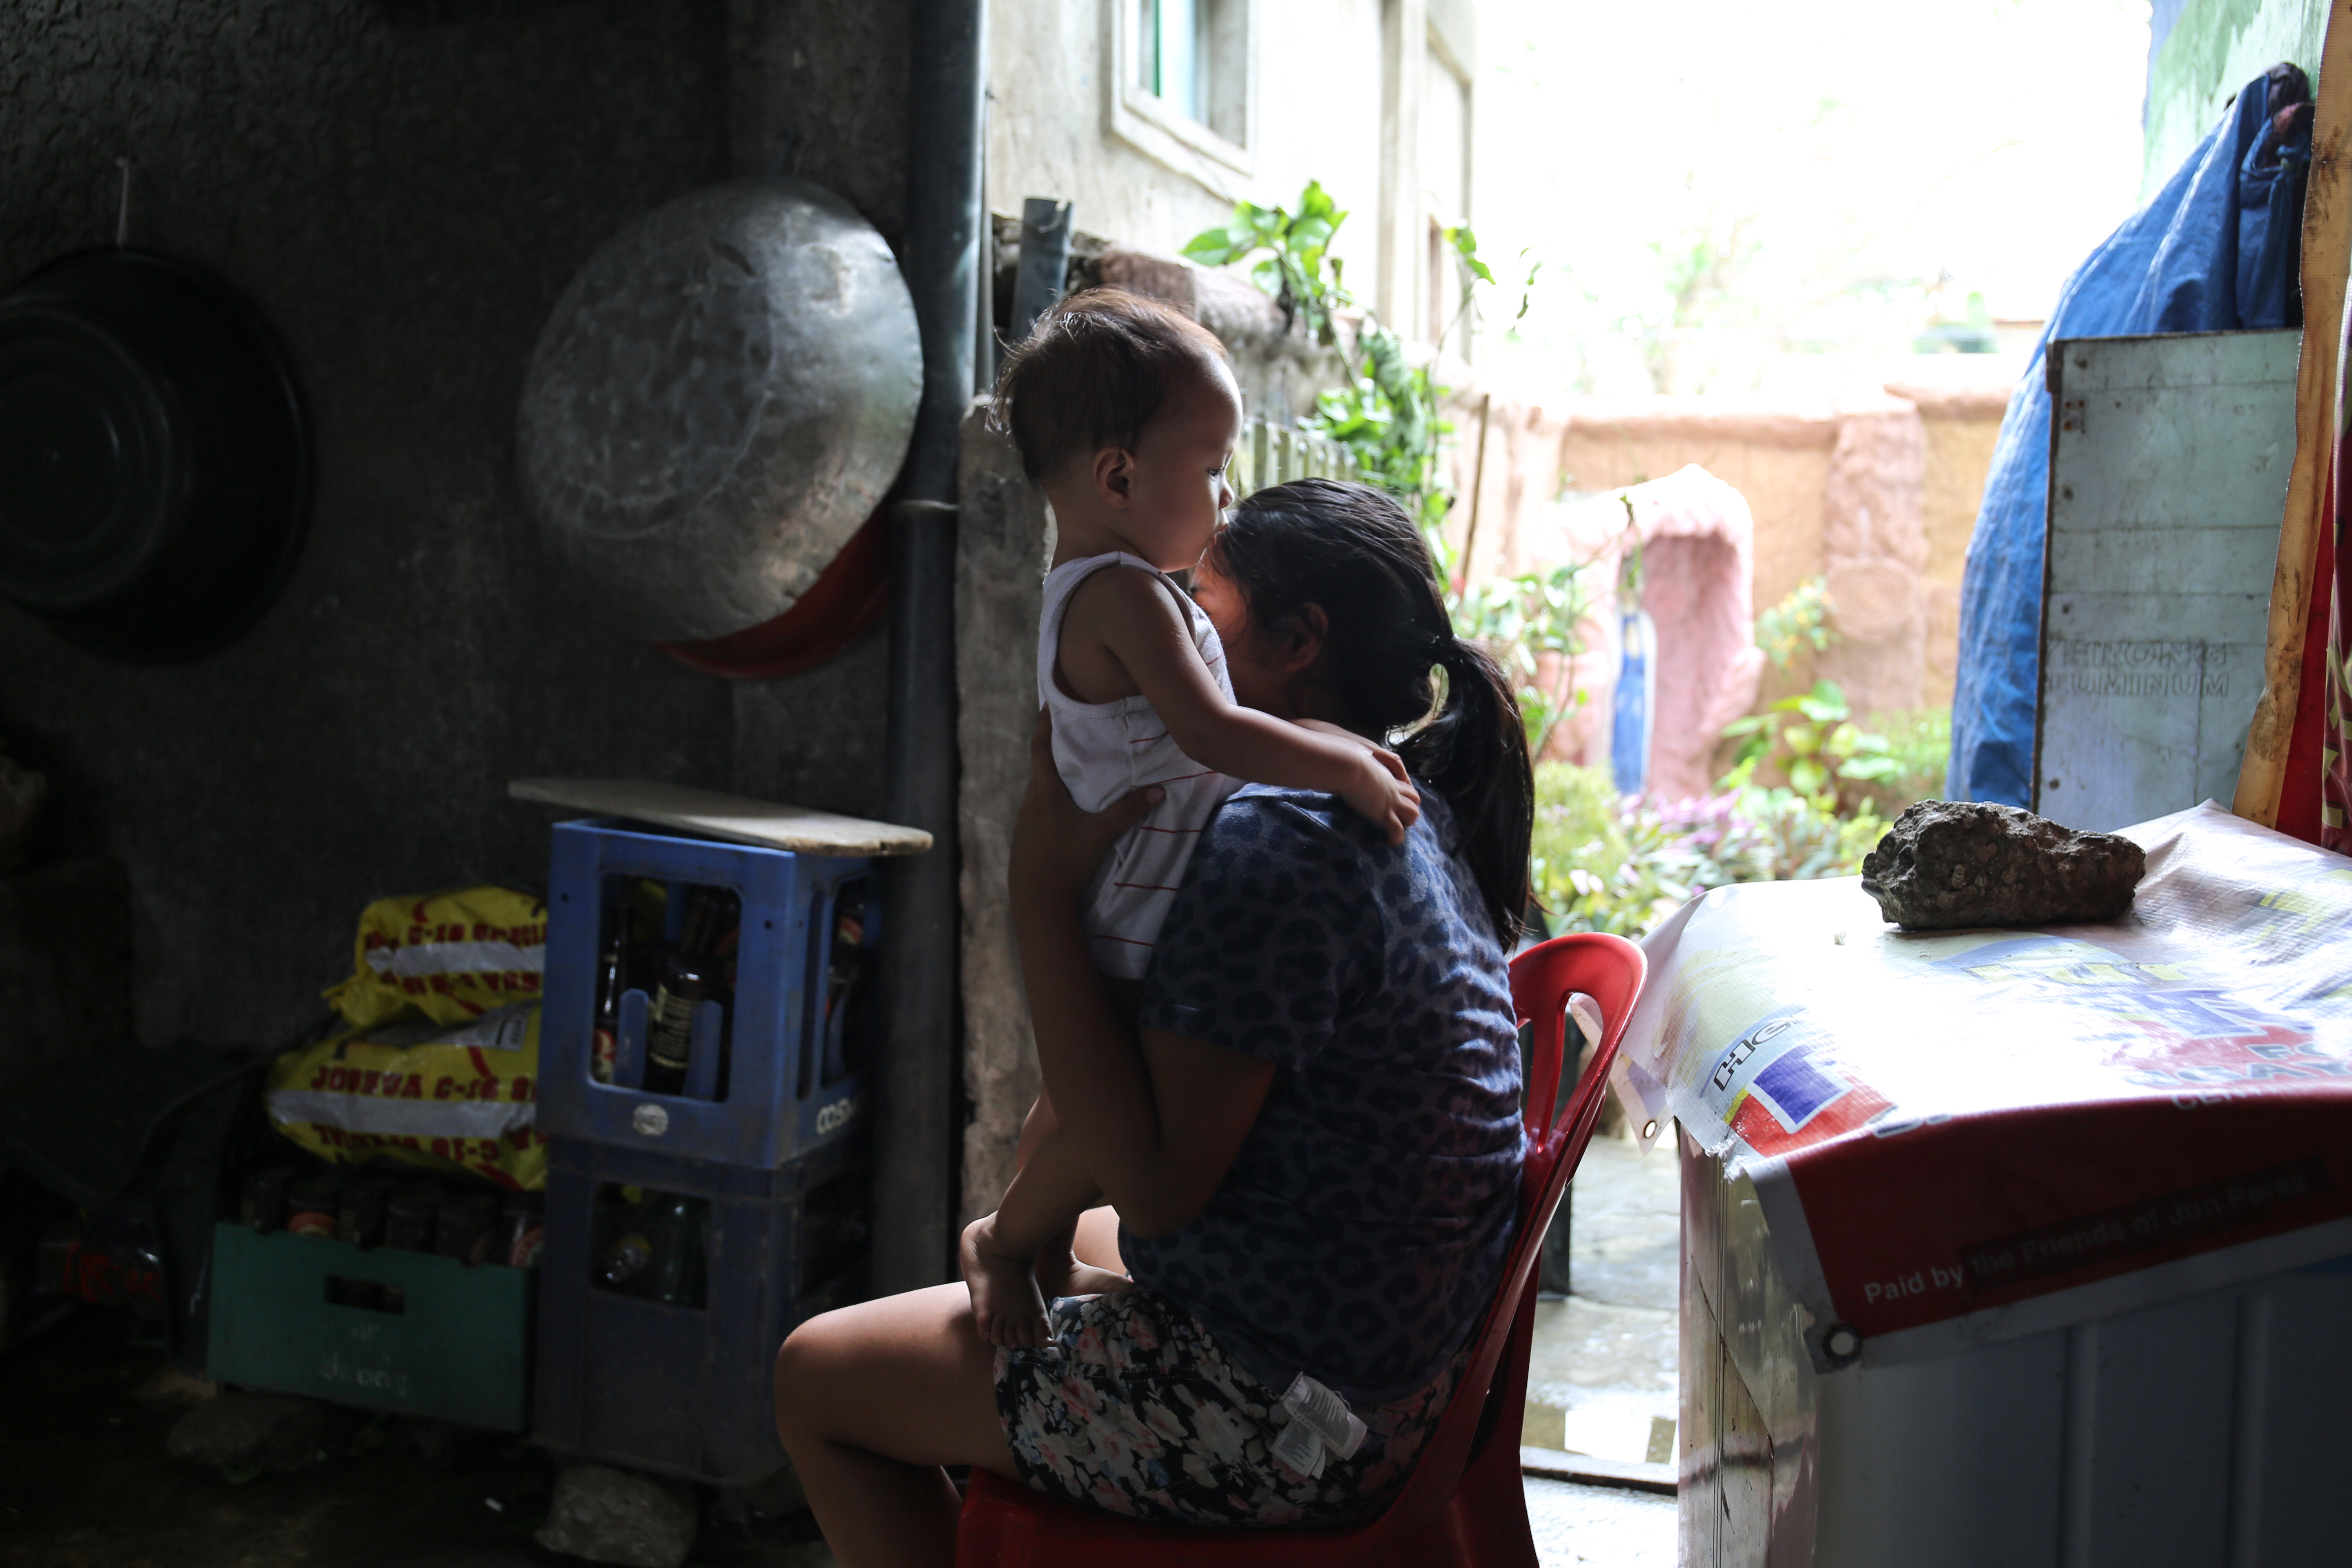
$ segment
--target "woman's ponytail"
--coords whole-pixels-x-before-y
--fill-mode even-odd
[[[1479,646],[1452,636],[1449,628],[1435,647],[1436,660],[1446,674],[1446,689],[1438,715],[1404,741],[1400,750],[1410,772],[1447,800],[1461,831],[1462,851],[1478,883],[1499,940],[1509,948],[1520,933],[1529,900],[1528,858],[1534,803],[1532,773],[1525,728],[1510,685],[1497,662]]]
[[[1398,747],[1413,776],[1447,802],[1496,934],[1507,949],[1519,934],[1528,899],[1528,858],[1533,811],[1533,782],[1524,728],[1509,685],[1495,661],[1476,645],[1456,639],[1422,532],[1393,499],[1362,485],[1310,478],[1256,491],[1238,505],[1211,550],[1217,569],[1241,590],[1253,626],[1276,627],[1316,605],[1328,628],[1312,679],[1347,728],[1371,738],[1405,735]],[[1443,700],[1431,672],[1444,670]]]

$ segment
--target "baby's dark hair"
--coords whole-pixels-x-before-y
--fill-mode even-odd
[[[1108,446],[1132,448],[1181,374],[1202,374],[1225,360],[1223,346],[1213,333],[1173,308],[1118,289],[1097,288],[1066,297],[1038,320],[1029,338],[1008,350],[995,388],[993,421],[1013,439],[1028,479],[1036,483],[1075,456],[1088,456]]]
[[[1325,617],[1324,651],[1310,678],[1338,710],[1331,717],[1354,731],[1381,741],[1410,729],[1397,747],[1412,776],[1446,800],[1461,835],[1461,846],[1499,941],[1507,951],[1520,932],[1529,897],[1528,858],[1534,800],[1530,757],[1519,707],[1501,669],[1482,647],[1455,637],[1423,534],[1395,500],[1364,485],[1307,478],[1259,490],[1239,503],[1210,547],[1209,561],[1241,591],[1251,626],[1276,628],[1318,605]],[[1442,707],[1432,669],[1447,672]]]

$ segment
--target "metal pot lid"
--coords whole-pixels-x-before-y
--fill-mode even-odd
[[[527,370],[518,429],[521,487],[546,550],[598,588],[633,631],[667,641],[719,638],[772,620],[792,607],[875,510],[905,459],[920,391],[921,348],[911,300],[887,244],[845,202],[814,185],[774,178],[739,181],[692,194],[654,211],[604,245],[562,291]]]
[[[190,658],[234,639],[268,607],[292,568],[307,522],[311,468],[307,426],[289,365],[266,322],[238,293],[200,268],[154,252],[113,247],[79,252],[47,264],[0,300],[0,593],[91,651],[140,661]]]

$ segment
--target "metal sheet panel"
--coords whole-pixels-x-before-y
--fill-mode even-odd
[[[2294,395],[2299,332],[2270,331],[2069,340],[2053,345],[2049,360],[2053,411],[2033,809],[2075,827],[2109,830],[2231,795],[2249,720],[2261,688],[2268,595],[2294,440]]]

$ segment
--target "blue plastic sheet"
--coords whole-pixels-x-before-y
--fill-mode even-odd
[[[2145,208],[2123,224],[2070,278],[2004,417],[1965,563],[1948,797],[2029,805],[2036,700],[2051,415],[2045,375],[2045,350],[2056,339],[2218,331],[2288,325],[2294,307],[2303,172],[2309,156],[2308,131],[2263,159],[2263,133],[2270,118],[2273,80],[2266,75],[2246,85],[2233,108]]]

